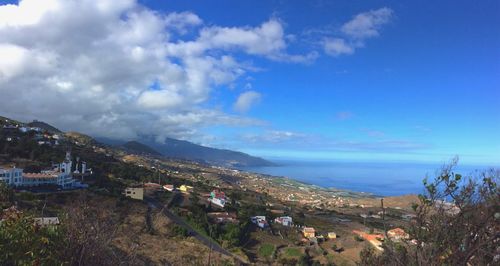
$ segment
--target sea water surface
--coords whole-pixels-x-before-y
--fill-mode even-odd
[[[424,188],[422,181],[427,175],[431,181],[436,175],[436,171],[440,169],[444,165],[442,164],[403,162],[356,162],[334,161],[313,161],[281,160],[271,159],[279,166],[265,167],[247,167],[240,169],[245,171],[276,176],[283,176],[297,180],[306,183],[316,185],[327,188],[334,188],[343,189],[360,192],[366,192],[383,196],[390,196],[422,193]],[[460,173],[464,175],[472,173],[477,170],[487,170],[488,166],[458,165],[455,172]]]

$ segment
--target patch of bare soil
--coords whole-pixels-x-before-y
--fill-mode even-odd
[[[389,208],[399,208],[407,210],[411,210],[412,204],[418,202],[418,196],[414,194],[410,194],[408,195],[396,196],[388,197],[384,197],[384,207]],[[361,204],[372,207],[380,207],[381,205],[380,198],[363,198],[356,201],[359,204]]]

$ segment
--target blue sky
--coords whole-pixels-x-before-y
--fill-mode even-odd
[[[256,60],[255,64],[264,70],[252,74],[252,87],[262,92],[262,100],[249,111],[248,115],[270,122],[269,128],[306,135],[281,143],[264,143],[248,149],[239,143],[241,150],[268,156],[308,156],[326,158],[398,159],[442,161],[457,153],[465,162],[500,162],[500,60],[500,4],[496,1],[418,1],[292,1],[259,1],[219,1],[207,3],[184,1],[180,4],[172,1],[158,8],[170,10],[192,10],[205,19],[221,25],[256,25],[274,15],[285,22],[287,33],[300,35],[308,30],[343,24],[359,13],[383,7],[392,9],[394,14],[390,22],[382,28],[378,37],[368,40],[363,48],[358,49],[354,54],[335,57],[321,57],[309,65],[284,64],[265,60]],[[219,95],[215,101],[229,108],[235,95],[230,91]],[[212,131],[230,140],[240,131],[219,128]],[[302,52],[312,48],[299,40],[295,48]],[[323,142],[332,142],[331,147],[325,147]],[[336,150],[349,150],[352,141],[352,151],[341,152]],[[312,144],[297,144],[308,141]]]
[[[161,136],[173,136],[216,147],[234,149],[265,157],[356,160],[398,160],[442,162],[458,154],[464,163],[500,165],[500,42],[500,3],[496,1],[214,1],[158,1],[144,0],[122,9],[147,9],[160,16],[182,14],[183,24],[176,24],[168,38],[173,51],[189,51],[183,44],[201,40],[203,32],[211,36],[210,45],[197,60],[210,57],[218,62],[203,71],[217,78],[202,90],[198,88],[182,94],[182,108],[171,102],[156,100],[162,97],[177,99],[178,95],[170,91],[172,76],[150,75],[145,91],[125,95],[126,89],[140,84],[121,84],[118,94],[127,99],[140,94],[136,112],[125,117],[116,114],[125,110],[120,104],[114,110],[102,110],[109,114],[94,120],[108,123],[127,124],[140,114],[140,118],[151,117],[152,123],[140,128],[149,128]],[[268,22],[283,30],[283,35],[268,44],[263,41],[247,43],[217,39],[215,32],[233,29],[256,32]],[[64,128],[78,127],[70,120],[81,115],[82,119],[99,116],[87,110],[82,110],[66,119],[42,112],[40,117]],[[59,88],[69,87],[73,74],[59,73],[51,78]],[[188,69],[191,56],[177,57],[166,52],[171,58],[169,62],[182,69]],[[137,129],[125,128],[112,134],[127,136],[145,133]],[[93,135],[107,134],[98,130],[103,124],[96,123],[95,128],[76,128]],[[172,121],[187,125],[186,116],[198,122],[180,129]],[[11,114],[28,120],[38,112]],[[222,64],[224,55],[232,60],[222,69],[214,69]],[[200,113],[213,113],[200,121],[195,119]],[[168,121],[158,129],[154,121]],[[95,84],[93,77],[84,77],[91,84]],[[9,44],[17,38],[2,40]],[[207,61],[195,61],[195,66]],[[167,112],[158,108],[170,108]]]

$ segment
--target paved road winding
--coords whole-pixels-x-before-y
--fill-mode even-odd
[[[244,262],[233,254],[223,248],[217,243],[213,240],[199,233],[195,230],[187,223],[181,218],[175,214],[171,212],[168,208],[164,207],[161,203],[154,199],[149,197],[144,197],[144,201],[148,203],[149,206],[153,208],[162,209],[162,213],[171,220],[180,226],[184,227],[188,231],[189,235],[197,239],[206,246],[211,249],[227,256],[232,257],[239,261],[240,263],[244,264]]]

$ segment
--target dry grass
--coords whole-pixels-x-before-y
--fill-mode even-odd
[[[157,212],[152,213],[153,232],[148,232],[146,224],[147,206],[138,204],[130,206],[128,215],[124,219],[114,243],[121,250],[128,253],[136,253],[139,260],[146,261],[158,265],[168,263],[172,265],[207,265],[210,249],[205,246],[192,237],[185,238],[174,236],[170,229],[174,224],[164,216]],[[211,252],[211,263],[218,265],[223,264],[224,261],[231,261],[231,259],[216,252]]]

